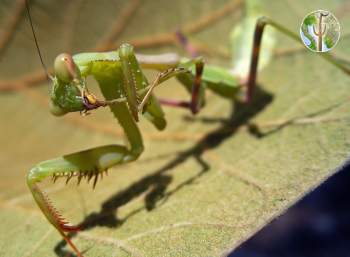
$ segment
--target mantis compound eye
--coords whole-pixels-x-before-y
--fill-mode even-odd
[[[79,74],[77,67],[73,60],[72,56],[66,53],[64,53],[57,56],[54,63],[54,68],[55,74],[58,78],[59,79],[67,83],[69,83],[73,81],[73,79],[78,78]]]

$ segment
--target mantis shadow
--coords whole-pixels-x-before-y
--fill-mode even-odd
[[[191,184],[206,173],[210,169],[210,165],[202,158],[202,154],[207,150],[216,148],[228,138],[235,134],[240,126],[244,125],[252,118],[259,113],[271,103],[274,95],[258,87],[251,103],[247,104],[242,102],[232,101],[232,106],[229,118],[223,121],[220,127],[210,132],[193,146],[186,150],[181,152],[172,160],[155,171],[151,174],[134,183],[127,188],[116,193],[102,203],[100,211],[89,214],[79,225],[83,226],[85,231],[98,226],[114,228],[120,226],[129,218],[143,210],[150,211],[157,207],[159,200],[163,203],[172,195],[186,186]],[[198,173],[168,192],[166,189],[172,180],[172,176],[168,173],[174,168],[182,164],[190,158],[194,158],[201,167]],[[128,214],[125,218],[121,219],[117,217],[117,209],[136,198],[146,193],[144,206]],[[76,256],[64,249],[66,242],[63,240],[56,245],[54,250],[58,256]],[[75,237],[77,232],[67,234],[69,238]]]

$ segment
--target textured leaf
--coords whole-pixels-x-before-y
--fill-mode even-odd
[[[220,256],[244,240],[329,176],[344,160],[348,154],[350,135],[349,77],[310,51],[276,32],[277,51],[272,61],[259,74],[260,90],[252,105],[233,104],[209,93],[206,108],[194,119],[183,110],[165,108],[169,127],[163,132],[158,132],[143,119],[140,124],[147,149],[138,161],[112,169],[93,191],[90,185],[82,184],[77,188],[73,180],[66,187],[62,181],[55,184],[45,183],[46,190],[59,210],[74,223],[86,222],[87,230],[72,236],[73,240],[86,256]],[[47,105],[47,83],[43,81],[40,64],[27,20],[22,16],[17,25],[9,22],[21,8],[20,1],[2,0],[0,6],[1,39],[0,87],[17,91],[0,93],[1,106],[0,203],[0,256],[64,256],[69,249],[55,229],[48,223],[35,204],[25,183],[26,173],[38,162],[80,150],[113,142],[123,142],[122,131],[107,110],[99,110],[86,117],[73,114],[60,118],[50,116]],[[231,10],[237,1],[219,0],[192,1],[186,0],[170,1],[106,1],[36,1],[32,4],[32,15],[45,62],[49,67],[59,52],[75,52],[90,51],[96,47],[106,49],[110,39],[118,45],[122,42],[129,42],[135,45],[139,52],[148,53],[171,51],[184,52],[174,43],[172,33],[182,25],[189,38],[204,51],[207,61],[229,67],[231,61],[226,57],[229,47],[229,34],[232,28],[243,16],[242,7]],[[348,30],[350,22],[348,1],[296,0],[271,1],[265,0],[262,4],[268,15],[298,33],[302,18],[312,10],[323,9],[331,11],[340,21],[343,35],[332,53],[344,59],[350,59]],[[157,89],[157,94],[169,97],[184,98],[188,96],[175,80]],[[216,10],[222,10],[227,16],[215,21]],[[203,29],[197,29],[195,22],[208,15],[209,19],[202,20]],[[13,36],[4,37],[11,28],[11,23],[15,29]],[[114,29],[118,34],[114,37],[106,37]],[[42,81],[40,87],[34,87],[36,81]],[[148,73],[151,78],[156,74]]]

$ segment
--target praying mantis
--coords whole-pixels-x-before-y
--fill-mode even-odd
[[[30,170],[26,177],[27,183],[35,201],[47,219],[58,231],[78,256],[82,257],[81,253],[65,233],[83,229],[83,227],[71,225],[60,215],[44,192],[39,188],[39,183],[50,176],[54,181],[61,177],[65,177],[67,183],[75,176],[79,182],[84,178],[95,186],[99,178],[112,167],[137,160],[144,150],[142,136],[137,123],[142,115],[159,130],[163,130],[166,126],[165,114],[162,109],[161,104],[175,107],[186,108],[193,114],[198,113],[205,104],[205,91],[210,90],[224,98],[237,100],[241,92],[245,90],[245,100],[248,104],[252,99],[256,83],[260,51],[264,29],[268,25],[294,40],[301,43],[298,35],[276,22],[266,17],[257,17],[256,13],[247,17],[244,23],[254,27],[254,35],[243,35],[253,38],[253,45],[250,49],[250,63],[247,75],[233,75],[232,71],[205,63],[202,57],[182,58],[176,54],[146,55],[136,54],[130,44],[124,43],[114,51],[106,52],[83,53],[72,55],[64,53],[57,56],[54,62],[54,76],[48,75],[52,82],[52,87],[50,91],[50,112],[58,117],[71,112],[89,113],[99,108],[109,107],[123,129],[128,141],[128,145],[111,144],[81,151],[39,163]],[[156,87],[174,76],[180,82],[191,95],[190,100],[186,101],[180,101],[169,99],[157,99],[153,92]],[[99,99],[88,90],[86,78],[92,76],[98,83],[104,99]],[[322,57],[348,74],[349,70],[329,54],[323,54]],[[143,69],[151,69],[159,72],[156,78],[150,83],[144,74]],[[179,32],[179,41],[186,45],[186,38]]]

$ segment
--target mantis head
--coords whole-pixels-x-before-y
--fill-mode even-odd
[[[25,1],[28,16],[35,43],[42,66],[48,78],[52,80],[53,84],[50,94],[51,99],[50,104],[50,109],[51,113],[57,116],[63,115],[69,112],[82,111],[86,111],[90,109],[96,108],[95,105],[96,99],[91,95],[86,95],[89,97],[85,97],[85,80],[81,78],[80,70],[74,61],[71,55],[64,53],[57,56],[54,63],[54,72],[55,76],[53,78],[48,72],[46,66],[43,60],[37,39],[35,33],[29,8],[28,2]],[[91,106],[90,102],[94,103]]]
[[[50,105],[50,109],[51,113],[57,116],[63,115],[69,112],[82,111],[87,110],[82,95],[82,90],[85,86],[85,80],[81,78],[80,71],[73,59],[71,55],[64,53],[57,56],[54,63],[54,72],[55,76],[51,78],[53,82],[53,86],[50,93],[51,98]]]

